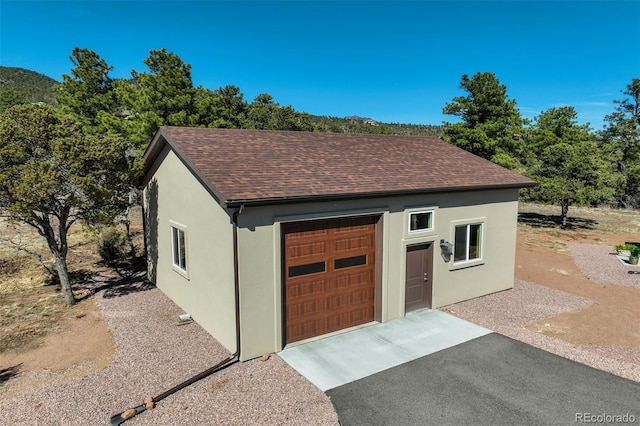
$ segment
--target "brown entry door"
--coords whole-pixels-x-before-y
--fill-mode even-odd
[[[286,344],[373,321],[375,302],[375,217],[354,217],[293,223],[283,225],[283,233],[285,260],[285,325]]]
[[[422,308],[431,308],[432,298],[432,281],[433,259],[433,243],[411,246],[407,247],[406,264],[406,282],[405,305],[405,313]]]

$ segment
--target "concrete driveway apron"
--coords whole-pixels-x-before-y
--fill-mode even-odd
[[[317,339],[289,345],[277,354],[321,390],[325,391],[441,350],[487,334],[492,331],[437,310],[424,309],[409,313],[405,317],[385,323],[375,324]]]

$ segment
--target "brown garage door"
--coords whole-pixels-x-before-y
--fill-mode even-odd
[[[285,324],[286,342],[289,343],[373,321],[374,317],[375,273],[375,217],[357,217],[293,223],[283,225],[285,262]]]

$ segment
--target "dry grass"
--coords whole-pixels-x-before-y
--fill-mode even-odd
[[[564,253],[568,252],[567,242],[591,242],[609,244],[613,235],[636,234],[640,232],[640,214],[637,210],[625,209],[574,207],[569,208],[568,226],[565,230],[559,226],[560,220],[560,207],[553,206],[520,202],[519,207],[519,222],[518,231],[521,243],[525,245],[545,246],[559,253]],[[542,233],[545,237],[543,242],[539,237]]]
[[[0,298],[0,312],[2,316],[0,320],[0,353],[9,350],[26,350],[38,347],[43,337],[56,328],[56,324],[66,307],[63,298],[49,289],[33,289],[31,290],[12,294],[8,297]]]
[[[596,208],[582,207],[570,207],[568,216],[569,220],[570,229],[577,232],[577,239],[586,234],[583,230],[595,230],[603,232],[629,233],[636,232],[640,229],[640,214],[637,210],[629,209],[617,209],[605,207]],[[519,202],[519,214],[529,214],[545,216],[547,221],[554,220],[559,221],[560,211],[560,207],[556,206]],[[562,231],[558,229],[558,234],[565,235]]]
[[[54,275],[50,274],[47,270],[55,271],[52,258],[44,239],[28,226],[8,223],[0,220],[0,353],[10,350],[28,350],[39,346],[44,336],[56,329],[63,313],[68,309],[62,297]],[[102,264],[97,251],[97,235],[93,232],[85,230],[79,225],[74,225],[68,234],[69,251],[67,259],[72,284],[78,284],[99,273],[112,273],[111,269]],[[141,213],[139,208],[132,212],[132,229],[138,232],[136,246],[141,249]],[[73,290],[77,298],[87,297],[87,290]]]

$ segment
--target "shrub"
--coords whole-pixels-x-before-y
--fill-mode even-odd
[[[636,258],[640,258],[640,248],[636,246],[632,246],[634,247],[630,249],[630,257]]]
[[[616,251],[621,250],[631,250],[636,247],[635,245],[624,243],[625,244],[621,244],[614,246],[614,250]]]
[[[101,233],[98,240],[98,253],[107,264],[110,264],[122,258],[126,242],[126,236],[123,232],[115,228],[106,228]]]

